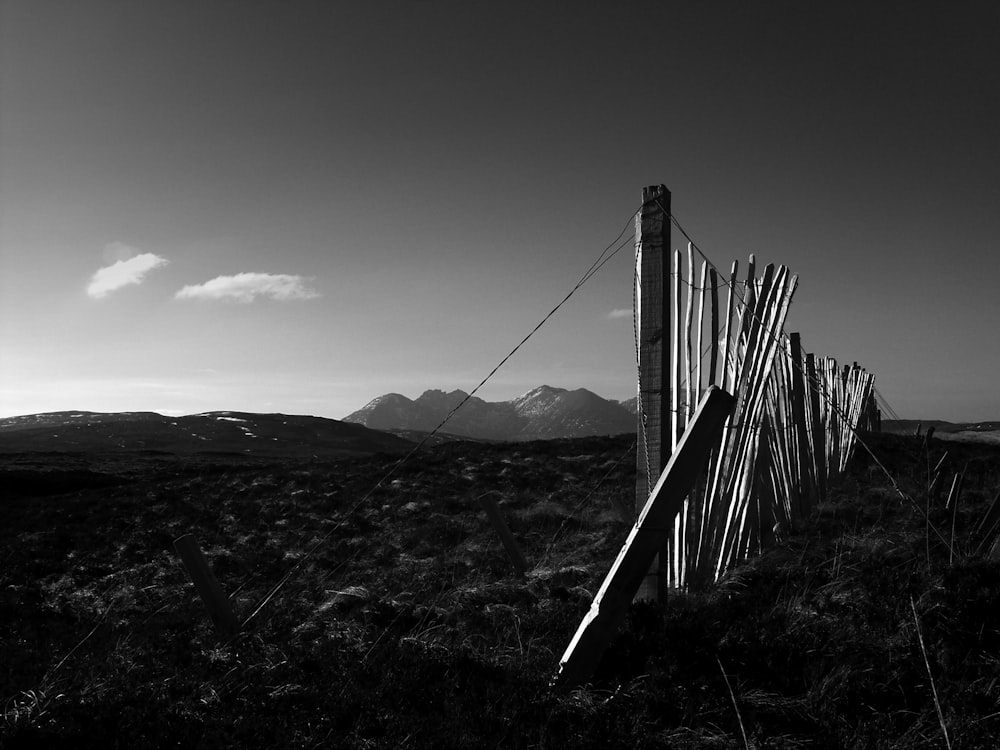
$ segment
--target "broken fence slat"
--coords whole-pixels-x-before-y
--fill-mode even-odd
[[[238,633],[240,626],[229,601],[211,570],[193,534],[187,534],[174,541],[174,547],[180,557],[207,609],[216,629],[223,637],[232,638]]]
[[[492,492],[488,492],[478,497],[478,500],[498,534],[515,569],[518,576],[523,577],[526,573],[528,566],[527,562],[508,527]]]
[[[723,425],[735,402],[734,397],[717,387],[711,387],[706,392],[695,415],[681,439],[587,613],[562,658],[553,683],[562,686],[582,684],[592,674],[626,612],[649,569],[651,562],[672,529],[674,519],[706,463],[711,449],[718,443]]]

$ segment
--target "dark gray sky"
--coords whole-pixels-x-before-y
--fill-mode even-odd
[[[703,250],[722,267],[755,252],[759,263],[784,263],[801,277],[786,329],[801,331],[806,349],[869,367],[881,392],[902,416],[974,421],[1000,417],[997,280],[1000,269],[1000,6],[992,2],[914,3],[690,2],[625,3],[451,2],[0,2],[0,416],[57,409],[195,411],[235,409],[343,416],[381,393],[472,387],[565,294],[637,209],[642,186],[664,182],[673,192],[673,212]],[[626,399],[636,390],[631,318],[611,314],[631,307],[632,251],[627,247],[575,296],[482,391],[487,399],[507,399],[545,382]]]

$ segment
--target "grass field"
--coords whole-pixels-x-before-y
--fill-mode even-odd
[[[630,436],[491,445],[455,442],[438,445],[411,461],[360,506],[359,502],[396,457],[320,461],[184,458],[151,453],[122,456],[4,454],[0,466],[9,485],[0,537],[0,744],[4,747],[146,747],[361,748],[419,747],[940,748],[981,748],[994,748],[1000,730],[1000,563],[981,553],[974,529],[1000,487],[1000,447],[872,435],[873,448],[915,503],[905,502],[863,452],[805,525],[701,595],[673,594],[664,608],[636,605],[589,686],[567,692],[548,689],[557,663],[629,529],[624,517],[633,503],[634,453]],[[248,616],[276,582],[298,563],[287,583],[231,643],[220,642],[171,544],[184,533],[194,533],[241,619]],[[533,570],[518,580],[475,498],[488,491],[495,495]],[[927,472],[947,449],[947,475],[966,470],[957,513],[928,500]]]

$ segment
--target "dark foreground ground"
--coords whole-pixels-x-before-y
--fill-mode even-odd
[[[955,551],[929,530],[921,511],[901,499],[864,454],[805,526],[704,594],[673,595],[665,608],[635,607],[590,687],[565,692],[547,688],[560,657],[628,530],[623,510],[633,503],[634,457],[630,437],[497,445],[453,443],[437,446],[406,465],[381,489],[357,505],[396,457],[357,458],[335,462],[143,455],[109,457],[50,454],[0,456],[3,523],[0,528],[0,745],[6,747],[156,747],[362,748],[419,747],[944,748],[944,723],[952,748],[995,748],[1000,734],[1000,563],[981,553],[974,529],[1000,487],[1000,448],[935,442],[927,451],[915,437],[879,436],[873,448],[921,509],[927,503],[927,471],[947,449],[948,475],[967,469],[957,515],[932,502],[929,517]],[[239,616],[245,619],[288,571],[288,581],[231,644],[219,641],[171,543],[184,533],[195,533]],[[493,490],[533,569],[525,581],[516,579],[475,498]]]

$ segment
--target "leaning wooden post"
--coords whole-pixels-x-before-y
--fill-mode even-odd
[[[669,409],[670,393],[666,391],[669,375],[670,342],[669,338],[670,192],[662,185],[645,187],[642,192],[642,206],[636,218],[637,287],[639,368],[635,508],[637,516],[642,512],[653,488],[654,478],[659,476],[666,465],[669,452],[671,417]],[[664,542],[637,594],[637,598],[658,601],[665,599],[667,578],[667,550]]]
[[[553,683],[563,686],[579,685],[590,677],[627,611],[637,591],[647,577],[650,565],[672,531],[675,518],[706,464],[712,449],[719,444],[724,424],[734,405],[735,397],[712,385],[707,391],[634,526],[562,658]]]
[[[528,567],[527,562],[508,527],[494,497],[495,493],[491,491],[479,496],[478,500],[501,539],[507,553],[519,577],[524,577]]]
[[[238,633],[240,626],[229,601],[211,570],[193,534],[187,534],[174,541],[174,547],[185,566],[210,615],[216,629],[223,637],[231,639]]]

